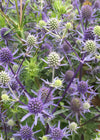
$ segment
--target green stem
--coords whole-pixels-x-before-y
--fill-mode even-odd
[[[74,138],[75,136],[73,132],[72,136],[72,140],[76,140]]]
[[[16,101],[20,101],[19,100],[11,88],[9,84],[8,83],[8,88],[9,88],[11,92],[14,96],[16,100]]]
[[[26,8],[30,0],[27,0],[25,4],[23,9],[22,10],[22,18],[21,22],[22,20],[20,27],[23,28],[23,25],[24,21],[23,23],[25,12]]]
[[[22,22],[22,0],[20,0],[20,26]]]
[[[60,39],[62,38],[58,35],[57,35],[46,28],[43,28],[48,32],[49,32],[54,36]]]
[[[17,0],[15,0],[15,2],[17,14],[18,22],[20,26],[20,18],[18,8]]]
[[[53,83],[55,72],[55,67],[53,67],[52,72],[52,81]]]
[[[67,31],[68,30],[64,30],[63,33],[62,39],[65,38]]]

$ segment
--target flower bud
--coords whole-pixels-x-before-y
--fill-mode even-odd
[[[74,97],[73,99],[72,97],[71,103],[71,107],[72,111],[76,113],[80,113],[82,110],[82,102],[80,98],[76,97]]]
[[[14,120],[13,119],[9,119],[7,123],[9,125],[7,126],[12,126],[12,128],[15,124]]]
[[[48,137],[44,136],[43,135],[42,140],[48,140]]]
[[[27,45],[31,47],[35,45],[36,43],[36,37],[33,35],[29,34],[27,38]]]
[[[74,75],[74,72],[72,70],[68,70],[67,72],[66,70],[65,77],[65,81],[68,82],[71,80]]]
[[[58,88],[62,86],[62,80],[61,80],[57,78],[58,79],[54,79],[53,86],[53,87]]]
[[[0,83],[4,85],[8,84],[9,80],[10,82],[10,77],[7,72],[3,71],[1,71],[0,74]]]
[[[2,94],[1,97],[2,100],[6,102],[9,101],[9,96],[6,94]]]
[[[88,110],[90,107],[89,101],[88,103],[87,101],[83,103],[83,108],[84,110]]]
[[[66,30],[69,30],[73,28],[72,23],[70,22],[68,22],[64,25],[66,26]]]
[[[96,43],[95,42],[91,40],[87,40],[85,46],[85,50],[90,53],[95,53],[96,51]]]
[[[14,140],[16,139],[12,137],[11,139],[10,137],[10,140]]]
[[[46,26],[46,22],[44,20],[40,20],[38,24],[39,27],[42,28],[45,26]]]
[[[48,22],[48,27],[49,25],[50,30],[55,30],[59,27],[59,23],[58,19],[54,18],[51,18]]]
[[[55,52],[51,52],[48,56],[48,65],[51,67],[55,67],[59,65],[60,63],[60,56]]]
[[[69,128],[71,131],[75,131],[77,128],[77,123],[73,122],[69,124]]]
[[[100,36],[100,25],[99,27],[98,25],[94,27],[94,31],[95,35]]]
[[[12,67],[15,73],[16,71],[17,73],[18,67],[18,65],[13,65],[13,67]]]

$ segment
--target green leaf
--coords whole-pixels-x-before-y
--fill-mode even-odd
[[[4,35],[6,35],[14,29],[14,27],[12,28],[7,31],[6,31]]]
[[[65,112],[69,110],[67,109],[63,109],[56,111],[53,115],[55,116]]]
[[[22,15],[22,19],[21,28],[23,25],[23,21],[26,8],[30,0],[27,0],[25,5],[23,9]]]
[[[6,24],[5,25],[6,21],[5,23],[5,18],[1,16],[1,13],[0,15],[0,27],[4,27]]]

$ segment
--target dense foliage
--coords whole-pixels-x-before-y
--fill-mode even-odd
[[[0,0],[0,140],[76,140],[100,140],[100,68],[100,0],[95,0],[88,1],[86,0],[52,0]]]

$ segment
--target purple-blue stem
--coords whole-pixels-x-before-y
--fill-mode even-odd
[[[81,81],[82,78],[82,68],[83,68],[83,64],[82,64],[82,67],[80,68],[80,72],[79,72],[79,81]],[[86,53],[82,55],[82,60],[84,60]],[[81,135],[81,140],[84,140],[84,134]],[[78,116],[80,121],[80,115]],[[81,122],[79,121],[79,122]]]
[[[81,81],[82,77],[82,73],[83,63],[81,68],[80,68],[79,81]],[[83,61],[86,55],[86,53],[82,55],[82,59],[81,60]]]
[[[86,30],[87,29],[88,21],[89,20],[86,20],[85,29]]]
[[[26,57],[24,57],[16,73],[17,76],[22,66],[23,62],[24,62]]]
[[[80,52],[80,49],[81,51],[80,46],[76,41],[72,35],[71,33],[70,35],[71,39],[73,42],[75,46],[76,44],[76,49],[77,47]],[[74,35],[76,34],[77,36],[77,31]]]
[[[49,96],[50,95],[53,88],[51,87],[47,96],[44,102],[44,105],[46,103]]]
[[[26,105],[21,101],[19,100],[18,102],[23,105]]]
[[[3,12],[2,1],[0,1],[0,2],[0,7]]]
[[[47,96],[44,102],[44,104],[45,104],[48,98],[51,93],[52,89],[52,87],[51,87]],[[46,129],[45,133],[48,134],[49,126],[47,122]]]
[[[79,77],[79,81],[81,81],[82,77],[82,72],[83,64],[81,68],[80,67]]]
[[[74,69],[70,60],[70,57],[69,59],[67,55],[64,50],[64,54],[70,66],[71,66],[74,72]]]
[[[93,107],[96,111],[100,113],[100,110],[98,109],[93,105]]]
[[[77,0],[76,1],[75,5],[76,3],[76,7],[80,16],[81,19],[80,19],[82,27],[83,33],[84,31],[84,27],[81,14],[80,10],[77,4],[78,4]]]
[[[9,0],[10,4],[12,4],[14,7],[14,4]]]
[[[8,0],[5,13],[6,15],[8,8],[9,4],[9,0]]]
[[[5,44],[8,48],[8,42],[9,41],[5,40]]]
[[[67,39],[65,37],[64,40],[69,46],[71,48],[78,58],[80,61],[80,58],[77,53],[73,48],[69,42],[70,41],[65,40]]]
[[[7,138],[7,131],[5,121],[3,118],[4,131],[5,133],[5,140],[9,140]]]
[[[47,122],[45,134],[48,134],[49,128],[49,124]]]
[[[15,114],[16,118],[16,123],[19,129],[20,129],[20,123],[17,116],[17,113]]]
[[[83,64],[82,67],[80,69],[79,80],[80,82],[82,78],[82,72]]]
[[[100,116],[100,114],[98,114],[98,115],[90,119],[84,123],[79,126],[83,126],[88,123],[92,121],[93,123],[93,120],[99,118]]]
[[[84,140],[84,135],[82,133],[81,138],[81,140]]]
[[[21,87],[26,93],[30,98],[31,96],[27,91],[20,81],[16,74],[14,72],[9,62],[9,66],[11,70],[11,71],[15,77],[16,80]]]
[[[76,44],[77,47],[78,45],[76,42],[76,41],[72,35],[71,33],[70,36],[74,44]]]

